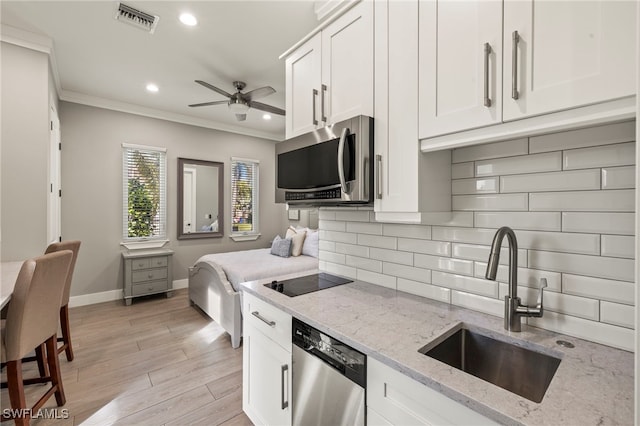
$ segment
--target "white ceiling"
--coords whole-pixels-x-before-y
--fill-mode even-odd
[[[245,92],[263,86],[272,86],[277,92],[259,100],[264,103],[285,109],[285,88],[284,61],[277,58],[318,25],[313,2],[308,0],[208,1],[123,1],[128,5],[160,17],[154,35],[115,19],[117,1],[8,1],[2,0],[0,19],[3,25],[17,28],[48,37],[53,41],[53,52],[61,99],[111,108],[279,140],[284,139],[284,116],[273,115],[270,121],[263,120],[261,111],[250,109],[245,122],[238,122],[225,105],[190,108],[188,104],[226,99],[223,96],[195,83],[196,79],[203,80],[230,93],[235,91],[231,83],[236,79],[246,82]],[[198,26],[188,27],[180,23],[178,16],[187,10],[198,18]],[[161,90],[153,95],[144,88],[150,82],[157,84]]]

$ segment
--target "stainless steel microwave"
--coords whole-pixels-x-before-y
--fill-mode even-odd
[[[317,205],[366,204],[373,202],[373,167],[372,156],[374,152],[373,125],[373,118],[365,116],[358,116],[276,144],[276,202],[294,205]]]

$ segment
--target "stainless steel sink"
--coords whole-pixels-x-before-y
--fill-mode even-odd
[[[419,352],[486,381],[537,403],[541,402],[548,387],[562,359],[556,357],[492,338],[474,331],[462,327],[436,345],[430,344],[420,349]]]

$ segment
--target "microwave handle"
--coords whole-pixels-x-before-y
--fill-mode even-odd
[[[338,164],[338,174],[340,182],[342,192],[348,194],[350,191],[349,184],[345,181],[343,160],[344,152],[344,146],[346,139],[349,134],[349,128],[345,127],[342,131],[341,134],[338,147],[338,154],[337,158]]]

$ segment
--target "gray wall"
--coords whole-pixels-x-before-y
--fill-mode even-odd
[[[49,127],[49,94],[51,90],[47,54],[2,42],[1,47],[1,85],[2,89],[1,128],[1,231],[2,235],[1,252],[3,261],[22,260],[44,252],[47,242],[47,199],[48,177]]]
[[[62,155],[62,239],[82,239],[82,247],[74,275],[73,296],[120,289],[122,277],[121,243],[123,202],[121,168],[122,157],[121,146],[122,142],[167,148],[168,246],[175,251],[173,258],[174,280],[188,278],[188,268],[201,256],[209,253],[242,250],[269,246],[269,241],[278,233],[282,234],[287,225],[284,205],[274,203],[275,167],[275,143],[271,141],[108,110],[60,101],[60,114],[63,146]],[[177,157],[224,162],[224,196],[225,234],[224,238],[177,241]],[[234,156],[260,160],[260,189],[259,197],[261,238],[253,242],[234,242],[229,238],[230,226],[227,222],[230,217],[230,159]]]

